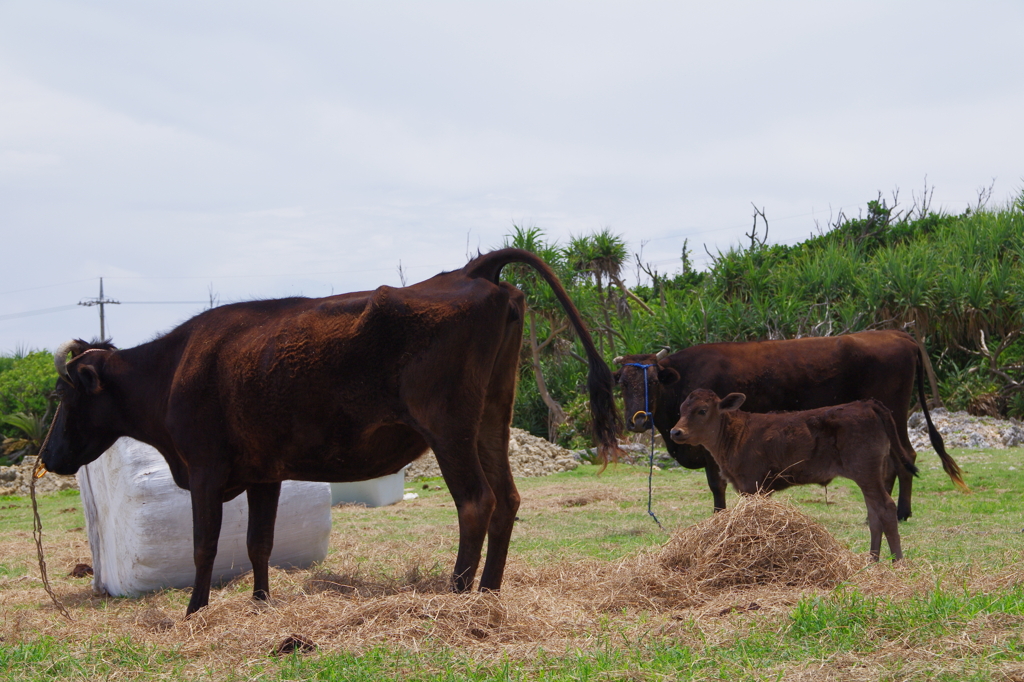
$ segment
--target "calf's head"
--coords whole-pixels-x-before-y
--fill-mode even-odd
[[[60,378],[56,389],[59,405],[39,456],[47,469],[57,474],[68,475],[76,473],[80,467],[95,460],[114,443],[123,432],[119,426],[121,421],[115,393],[106,383],[104,377],[106,363],[114,348],[109,344],[88,344],[80,339],[63,344],[55,353],[55,364]],[[69,352],[73,358],[67,360]]]
[[[642,432],[652,428],[651,417],[655,411],[661,386],[671,384],[680,378],[678,372],[665,364],[669,352],[666,348],[655,354],[642,354],[616,357],[613,362],[621,367],[613,375],[623,394],[627,429],[634,432]]]
[[[722,413],[738,410],[745,400],[745,395],[741,393],[731,393],[720,399],[713,391],[706,389],[698,389],[691,392],[680,406],[680,418],[670,433],[672,440],[680,444],[699,445],[706,445],[715,439],[720,429]]]

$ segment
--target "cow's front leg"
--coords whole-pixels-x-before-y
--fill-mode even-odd
[[[274,540],[274,528],[281,487],[281,483],[254,484],[247,488],[248,511],[247,544],[248,555],[253,567],[253,576],[254,582],[253,599],[266,601],[269,596],[269,571],[268,566]]]
[[[193,557],[196,563],[196,581],[193,587],[193,595],[188,601],[188,607],[185,611],[185,617],[195,612],[210,603],[210,584],[213,578],[213,562],[217,555],[217,542],[220,538],[220,523],[223,516],[223,480],[221,476],[213,477],[207,471],[189,478],[188,485],[193,503]]]
[[[709,453],[706,458],[705,473],[709,488],[713,496],[714,512],[722,511],[726,509],[726,494],[727,482],[725,478],[722,474],[718,465]]]

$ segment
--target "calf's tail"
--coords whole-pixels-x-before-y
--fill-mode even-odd
[[[943,468],[954,484],[963,492],[970,492],[969,488],[963,480],[962,471],[957,463],[946,451],[942,437],[934,426],[928,410],[924,387],[924,372],[923,357],[924,349],[919,346],[916,371],[919,402],[927,424],[930,442],[941,460]]]
[[[894,419],[890,410],[878,400],[871,399],[873,409],[881,421],[887,437],[890,443],[889,453],[898,473],[903,474],[909,473],[918,476],[919,470],[911,460],[898,435]]]
[[[594,434],[599,444],[599,452],[605,462],[610,458],[617,461],[619,452],[617,437],[621,430],[621,420],[615,405],[612,373],[598,352],[581,316],[553,271],[544,261],[531,252],[519,249],[507,248],[480,255],[464,267],[463,271],[469,278],[485,278],[497,284],[501,269],[511,263],[523,263],[537,271],[550,287],[563,308],[585,350],[588,362],[588,386]]]

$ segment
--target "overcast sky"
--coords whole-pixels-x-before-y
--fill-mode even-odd
[[[465,264],[467,251],[497,247],[514,224],[542,227],[553,241],[610,227],[663,272],[678,270],[681,246],[687,237],[697,262],[744,239],[755,204],[767,211],[771,242],[796,243],[841,210],[854,216],[880,191],[906,206],[933,186],[933,208],[959,213],[994,181],[993,203],[1004,203],[1024,189],[1024,2],[491,2],[66,2],[0,0],[0,351],[55,347],[67,338],[98,336],[98,309],[74,305],[97,294],[101,275],[107,296],[123,303],[107,308],[107,332],[121,348],[148,340],[202,310],[212,291],[221,302],[292,295],[318,296],[399,284],[399,262],[412,282]]]

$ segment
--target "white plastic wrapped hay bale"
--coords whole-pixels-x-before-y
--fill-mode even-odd
[[[123,437],[97,460],[79,470],[78,479],[93,563],[93,588],[115,596],[135,596],[158,589],[190,587],[194,581],[192,518],[190,493],[176,486],[164,458],[151,446]],[[326,558],[331,525],[329,484],[285,480],[280,497],[270,564],[280,568],[305,567]],[[247,503],[245,493],[223,505],[223,520],[213,574],[214,585],[251,570],[246,548]]]
[[[350,504],[360,504],[370,507],[378,507],[391,505],[403,500],[404,494],[404,487],[407,465],[397,473],[364,481],[346,482],[330,482],[331,500],[331,506],[343,503]]]

